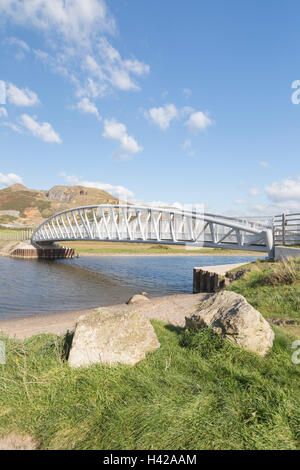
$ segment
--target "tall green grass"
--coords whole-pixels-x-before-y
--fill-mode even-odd
[[[257,262],[246,267],[251,270],[245,274],[241,279],[232,283],[227,289],[242,295],[257,309],[261,312],[264,317],[271,318],[300,320],[300,260],[290,260],[283,262]]]
[[[64,352],[64,339],[51,335],[36,336],[24,342],[7,340],[7,364],[0,367],[0,434],[4,435],[13,430],[29,433],[40,441],[42,449],[273,449],[295,449],[300,447],[300,367],[291,363],[291,339],[276,329],[276,339],[272,352],[264,358],[245,351],[207,330],[189,332],[157,322],[153,322],[162,347],[133,367],[96,365],[89,368],[71,369],[63,358]]]

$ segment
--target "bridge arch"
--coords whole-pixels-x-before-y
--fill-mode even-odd
[[[267,252],[271,258],[273,254],[273,235],[271,229],[262,225],[223,216],[191,211],[166,209],[154,207],[129,205],[96,205],[92,206],[79,207],[61,212],[52,216],[45,221],[33,232],[31,240],[33,244],[41,244],[65,241],[104,241],[136,243],[167,244],[186,245],[257,251]]]

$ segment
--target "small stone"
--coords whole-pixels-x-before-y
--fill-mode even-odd
[[[133,304],[137,302],[145,301],[149,301],[149,299],[143,294],[138,294],[133,296],[128,300],[127,304]]]

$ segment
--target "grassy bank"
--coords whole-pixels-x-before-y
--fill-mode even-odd
[[[250,266],[250,272],[230,285],[229,289],[240,293],[268,319],[276,318],[285,322],[280,328],[274,327],[275,341],[272,351],[264,358],[248,352],[215,335],[208,329],[192,333],[158,322],[153,322],[161,347],[134,367],[96,365],[89,368],[71,369],[64,357],[65,338],[52,335],[39,335],[24,342],[4,339],[7,345],[7,364],[0,366],[0,437],[15,431],[29,434],[38,440],[42,449],[270,449],[300,449],[300,365],[293,365],[291,344],[297,333],[297,324],[299,320],[300,260],[285,267],[278,263],[256,262]],[[290,325],[287,321],[297,322]]]
[[[166,254],[179,255],[183,254],[192,256],[199,255],[210,255],[225,256],[229,255],[234,256],[249,256],[262,255],[262,253],[252,252],[247,252],[240,250],[213,249],[209,248],[201,248],[197,250],[186,250],[183,246],[156,244],[125,243],[111,242],[90,242],[82,241],[84,242],[77,241],[79,242],[63,242],[63,245],[74,249],[79,254],[120,254],[144,255],[159,254],[161,255]]]
[[[63,338],[48,335],[38,336],[24,342],[8,341],[8,364],[0,366],[0,399],[2,404],[0,414],[0,434],[5,435],[16,429],[36,437],[43,449],[235,449],[299,449],[300,414],[300,369],[291,362],[290,339],[277,329],[274,350],[264,359],[241,349],[205,330],[190,334],[154,321],[155,328],[162,347],[134,367],[123,366],[113,367],[98,365],[85,369],[72,370],[63,359]]]
[[[248,266],[249,272],[243,277],[237,281],[233,282],[228,289],[245,296],[252,305],[261,312],[263,316],[269,320],[278,324],[288,332],[300,336],[300,259],[290,260],[286,265],[281,263],[267,262],[262,262],[258,261]]]

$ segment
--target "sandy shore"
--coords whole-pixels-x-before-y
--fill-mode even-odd
[[[189,315],[199,303],[203,297],[207,296],[207,294],[177,294],[168,296],[154,298],[149,300],[142,301],[131,305],[123,304],[115,305],[107,307],[102,307],[117,313],[134,311],[144,315],[150,319],[156,319],[178,326],[184,326],[185,322],[185,316]],[[42,333],[51,333],[61,335],[73,329],[79,316],[94,311],[92,310],[80,310],[82,311],[45,315],[39,315],[34,317],[20,318],[16,318],[0,321],[0,329],[6,336],[22,339],[27,338]]]
[[[185,322],[185,316],[191,314],[193,310],[207,294],[176,294],[167,296],[152,298],[148,301],[143,301],[132,305],[122,304],[104,307],[116,312],[136,311],[144,315],[150,319],[156,319],[178,326],[184,326]],[[51,333],[59,335],[63,334],[68,330],[72,330],[79,316],[90,312],[93,310],[80,310],[80,311],[51,314],[20,318],[14,318],[7,320],[0,320],[0,331],[10,337],[16,337],[20,339],[27,338],[40,333]],[[212,266],[204,266],[200,269],[208,270],[223,275],[230,270],[244,265],[245,263]]]

